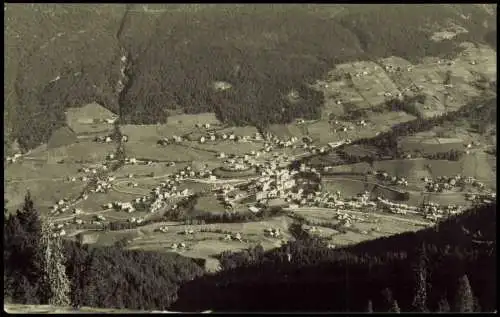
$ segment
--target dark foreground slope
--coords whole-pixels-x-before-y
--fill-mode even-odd
[[[427,309],[431,311],[444,311],[443,303],[448,302],[452,311],[460,310],[458,283],[465,274],[468,278],[472,291],[475,310],[492,311],[496,309],[496,204],[473,209],[460,216],[454,217],[432,228],[367,242],[337,250],[327,249],[321,242],[307,239],[294,242],[277,250],[265,253],[254,250],[244,256],[238,255],[226,256],[222,263],[239,262],[238,267],[213,275],[207,275],[188,283],[181,288],[178,301],[174,304],[173,309],[185,311],[190,310],[212,309],[218,311],[365,311],[370,300],[374,311],[389,311],[386,288],[390,290],[402,311],[411,311],[418,279],[414,270],[418,263],[427,263],[422,266],[427,285]],[[291,254],[291,262],[287,260],[287,254]]]
[[[64,263],[71,290],[69,296],[72,305],[93,307],[144,310],[165,310],[176,300],[178,287],[185,282],[203,274],[203,268],[192,259],[172,253],[162,253],[137,250],[125,250],[119,245],[108,247],[91,247],[70,241],[65,241],[63,245]],[[4,218],[4,299],[6,303],[40,305],[49,303],[47,298],[48,290],[43,279],[43,264],[44,248],[41,244],[41,225],[39,213],[28,196],[23,209],[14,214]]]
[[[303,84],[321,76],[335,64],[350,60],[373,59],[383,56],[398,55],[413,60],[429,55],[452,55],[457,51],[456,43],[465,40],[496,45],[492,36],[496,30],[496,13],[475,5],[207,5],[156,5],[156,13],[145,13],[141,5],[86,5],[8,4],[5,12],[6,20],[5,92],[6,146],[16,138],[24,149],[30,149],[47,140],[51,133],[64,123],[64,109],[94,100],[123,115],[125,121],[133,123],[148,123],[166,121],[167,109],[179,108],[191,113],[214,110],[227,123],[264,125],[276,122],[286,122],[295,117],[313,118],[319,115],[323,97]],[[437,43],[429,40],[430,34],[452,23],[470,31],[454,39]],[[122,54],[128,55],[131,64],[127,72],[130,80],[120,96],[116,89],[120,68],[119,61]],[[214,92],[210,84],[215,80],[229,81],[234,88],[224,93]],[[298,90],[300,98],[292,103],[285,97],[293,89]],[[59,81],[50,81],[60,75]]]

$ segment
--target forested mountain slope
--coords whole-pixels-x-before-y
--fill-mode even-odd
[[[207,275],[186,284],[180,289],[179,298],[173,307],[180,310],[198,310],[208,308],[218,311],[263,311],[267,310],[308,311],[366,311],[369,301],[374,311],[389,311],[394,300],[398,303],[400,311],[446,311],[445,302],[452,311],[462,311],[461,293],[464,275],[470,285],[472,295],[470,300],[476,311],[494,311],[496,306],[496,204],[478,207],[440,223],[434,228],[379,239],[340,249],[329,249],[320,241],[303,236],[297,240],[279,249],[264,253],[259,247],[237,254],[225,253],[220,262],[228,269],[214,275]],[[425,308],[415,306],[415,299],[420,292],[424,298]],[[204,296],[195,296],[191,294],[204,294]]]
[[[349,60],[374,59],[382,56],[397,55],[414,61],[426,55],[449,55],[456,52],[456,43],[465,40],[496,45],[496,21],[495,6],[463,5],[249,5],[156,5],[146,10],[143,5],[86,5],[8,4],[5,10],[5,115],[7,148],[16,138],[23,149],[30,149],[46,141],[52,132],[64,123],[64,109],[96,100],[122,116],[124,121],[134,123],[165,122],[168,108],[179,108],[189,112],[215,111],[221,119],[232,124],[250,124],[261,126],[271,123],[286,122],[295,117],[313,118],[318,116],[323,99],[321,94],[310,89],[305,83],[321,77],[337,63]],[[451,26],[468,30],[451,40],[436,42],[429,39],[433,32]],[[130,58],[127,74],[130,79],[121,95],[116,88],[120,72],[120,59],[123,54]],[[215,79],[232,83],[233,88],[225,92],[214,92],[210,85]],[[284,98],[293,87],[300,92],[300,100],[292,104]]]

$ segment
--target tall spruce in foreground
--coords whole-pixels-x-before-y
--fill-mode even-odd
[[[22,210],[17,210],[16,214],[9,216],[4,226],[4,271],[8,276],[11,289],[8,292],[13,302],[28,304],[38,304],[42,291],[39,287],[40,279],[42,275],[43,261],[40,244],[41,242],[41,224],[39,212],[35,208],[29,190],[26,195]]]
[[[454,311],[459,312],[474,312],[474,298],[470,284],[467,275],[463,275],[463,276],[459,278],[457,292],[455,298],[455,306]]]
[[[44,252],[44,265],[43,276],[41,284],[45,291],[44,294],[44,301],[51,305],[60,306],[66,306],[70,304],[70,283],[68,278],[66,275],[66,268],[64,264],[65,260],[62,248],[62,241],[59,235],[53,234],[48,222],[43,222],[42,227],[42,244]]]
[[[412,310],[418,312],[426,312],[427,310],[426,304],[427,298],[427,260],[426,248],[425,244],[421,244],[417,251],[417,262],[414,266],[415,282],[414,298],[412,304]]]

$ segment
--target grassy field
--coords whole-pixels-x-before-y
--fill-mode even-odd
[[[484,182],[490,186],[496,189],[496,160],[494,156],[485,153],[481,151],[477,151],[463,157],[461,161],[462,167],[462,175],[467,176],[471,176]]]
[[[345,71],[352,73],[350,74],[362,73],[359,77],[355,76],[352,77],[352,82],[355,88],[365,101],[369,103],[371,107],[378,107],[384,103],[386,99],[384,95],[385,92],[389,92],[394,95],[398,93],[398,89],[380,66],[373,62],[355,62],[347,66]],[[368,73],[365,76],[362,72]]]
[[[13,211],[24,203],[24,199],[28,189],[32,198],[37,206],[42,210],[46,210],[46,208],[53,205],[62,198],[76,198],[84,188],[85,184],[76,182],[77,183],[69,183],[61,181],[56,181],[47,180],[43,181],[38,181],[19,183],[13,183],[5,185],[5,191],[4,198],[8,200],[7,208]]]
[[[352,227],[348,228],[343,228],[348,231],[344,233],[337,232],[331,229],[323,227],[319,225],[315,226],[322,231],[321,236],[329,236],[328,242],[336,246],[343,246],[377,238],[409,231],[414,231],[420,228],[410,223],[384,218],[385,219],[378,218],[368,212],[362,215],[355,214],[360,219],[352,222]],[[313,223],[322,222],[327,222],[332,225],[339,224],[339,222],[336,218],[336,213],[332,211],[312,209],[302,209],[295,212]],[[360,233],[365,230],[367,234]]]
[[[175,135],[181,136],[195,129],[195,126],[179,125],[156,124],[146,125],[134,125],[128,124],[126,125],[120,125],[120,129],[121,133],[128,136],[130,142],[142,142],[155,143],[162,138],[166,137],[170,139]]]
[[[342,153],[343,153],[348,156],[363,157],[372,156],[376,156],[379,152],[377,148],[372,146],[358,145],[349,145],[342,149]]]
[[[410,152],[408,153],[418,152],[424,154],[432,154],[442,152],[447,152],[453,150],[461,151],[464,147],[464,141],[458,138],[444,138],[430,137],[410,136],[401,139],[398,143],[398,148],[403,152]]]
[[[112,173],[116,178],[123,178],[128,177],[129,174],[132,174],[137,177],[141,177],[151,173],[154,173],[155,176],[159,175],[172,174],[179,170],[184,168],[190,165],[189,163],[176,163],[175,166],[169,166],[168,163],[154,163],[150,166],[141,164],[128,164],[121,167]],[[130,181],[135,182],[134,178],[131,178]]]
[[[204,124],[217,125],[221,125],[221,123],[216,117],[215,113],[208,112],[210,113],[186,114],[182,114],[168,117],[167,122],[167,126],[179,126],[184,127],[195,128],[195,124]]]
[[[373,166],[375,170],[378,170],[387,172],[389,176],[404,177],[410,182],[421,182],[421,178],[426,177],[432,178],[433,176],[429,170],[424,166],[427,164],[434,163],[441,164],[437,160],[417,159],[413,159],[407,160],[404,159],[400,160],[392,160],[376,161]]]
[[[336,142],[341,140],[345,138],[346,133],[333,133],[333,128],[328,121],[320,121],[307,125],[307,135],[312,138],[314,142],[325,145],[330,142]]]
[[[110,202],[119,201],[124,202],[128,202],[137,197],[140,197],[124,193],[120,193],[113,190],[109,190],[107,194],[101,193],[91,194],[89,198],[78,203],[75,207],[82,209],[85,212],[90,212],[103,210],[102,205]]]
[[[170,246],[174,243],[184,242],[188,248],[185,251],[177,251],[186,256],[197,258],[208,258],[220,253],[225,250],[241,250],[261,241],[265,250],[276,246],[276,240],[264,236],[264,229],[272,227],[276,228],[280,228],[284,235],[283,239],[290,239],[290,235],[287,233],[288,227],[292,220],[287,217],[278,217],[269,220],[258,222],[226,224],[194,225],[187,226],[183,225],[170,225],[168,233],[151,232],[141,231],[147,233],[133,242],[127,247],[131,249],[154,250],[169,252],[171,251]],[[202,228],[212,228],[234,233],[241,232],[243,243],[236,241],[223,241],[224,234],[208,232],[198,232]],[[190,228],[195,231],[194,235],[188,235],[188,236],[177,234],[186,228]]]
[[[24,161],[17,163],[7,165],[4,170],[5,181],[23,181],[29,182],[30,179],[60,179],[69,176],[73,176],[78,174],[78,170],[81,165],[73,163],[57,164],[46,164],[40,161],[24,160]]]
[[[221,168],[216,168],[218,169],[213,170],[213,174],[218,177],[223,178],[230,178],[228,179],[235,178],[241,178],[245,177],[254,176],[256,175],[256,171],[253,167],[247,170],[241,171],[233,171],[225,170]]]
[[[435,177],[444,176],[452,176],[463,173],[462,172],[462,164],[458,161],[437,160],[433,160],[428,162],[430,172],[435,179]]]
[[[375,185],[365,184],[362,182],[362,178],[351,176],[344,176],[341,178],[337,178],[330,180],[326,179],[322,180],[322,190],[325,191],[334,193],[339,190],[343,197],[350,197],[355,196],[360,193],[362,193],[366,190],[370,191]]]
[[[90,140],[81,140],[76,143],[66,146],[56,148],[48,149],[31,154],[28,157],[36,159],[45,160],[50,164],[56,163],[61,160],[65,162],[74,162],[78,161],[93,162],[101,162],[105,160],[107,155],[116,151],[116,145],[110,144],[97,143]]]
[[[397,112],[371,113],[367,119],[368,125],[364,127],[356,126],[353,121],[338,120],[339,124],[337,125],[330,125],[326,119],[307,125],[308,134],[315,140],[323,144],[349,139],[367,138],[374,137],[378,132],[382,133],[390,130],[393,125],[413,120],[417,117],[402,111]],[[354,130],[341,131],[341,127],[345,126],[354,126]],[[336,132],[332,131],[336,128]]]
[[[345,162],[344,161],[338,153],[334,152],[329,152],[325,155],[317,156],[313,156],[312,158],[308,159],[309,164],[321,167],[332,165],[341,164],[339,163]],[[345,166],[347,165],[343,165],[341,166]]]
[[[185,181],[176,187],[181,191],[188,188],[190,192],[198,193],[205,192],[211,189],[212,185],[210,184],[202,183],[191,181]]]
[[[5,168],[5,178],[4,182],[5,188],[4,198],[8,200],[7,207],[10,209],[18,208],[24,201],[25,194],[29,190],[36,204],[41,206],[45,211],[45,207],[52,206],[55,202],[64,197],[71,197],[78,194],[83,188],[86,185],[80,181],[74,182],[68,182],[64,179],[68,176],[75,176],[79,167],[77,164],[44,164],[34,161],[24,161],[20,163],[10,164]]]
[[[258,131],[257,127],[251,126],[243,126],[239,127],[234,127],[226,128],[216,131],[221,134],[225,133],[229,135],[229,134],[233,133],[237,136],[245,136],[254,137],[255,133],[259,132]]]
[[[138,159],[150,160],[167,161],[182,162],[205,159],[208,160],[213,158],[213,154],[202,151],[189,148],[185,146],[175,144],[171,144],[165,147],[157,145],[156,142],[128,142],[125,146],[125,151],[128,157],[134,157]]]
[[[362,162],[361,163],[349,164],[335,166],[331,167],[328,171],[328,173],[364,173],[372,169],[368,163]]]
[[[273,124],[268,127],[266,131],[272,133],[272,134],[277,136],[281,139],[288,139],[292,137],[295,137],[300,138],[304,135],[301,126],[296,124]]]
[[[225,212],[225,209],[221,202],[212,194],[208,194],[198,198],[196,204],[194,208],[194,212],[204,214],[210,213],[215,214],[221,214]]]
[[[257,151],[262,150],[263,144],[259,142],[239,142],[229,141],[221,141],[209,142],[202,144],[198,142],[192,142],[186,143],[190,146],[197,149],[202,149],[208,151],[212,153],[213,157],[215,157],[217,153],[221,153],[239,155],[249,154],[252,151]]]
[[[103,107],[94,103],[80,108],[68,108],[66,112],[66,123],[77,135],[94,134],[101,134],[113,132],[113,125],[105,122],[101,123],[97,123],[91,122],[95,119],[101,119],[99,120],[110,119],[117,116],[115,114]]]

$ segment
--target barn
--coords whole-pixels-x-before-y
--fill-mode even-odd
[[[78,135],[82,134],[103,132],[112,130],[113,124],[108,123],[107,120],[113,120],[118,117],[116,114],[97,103],[94,102],[81,107],[68,108],[66,112],[66,121],[68,126]]]

